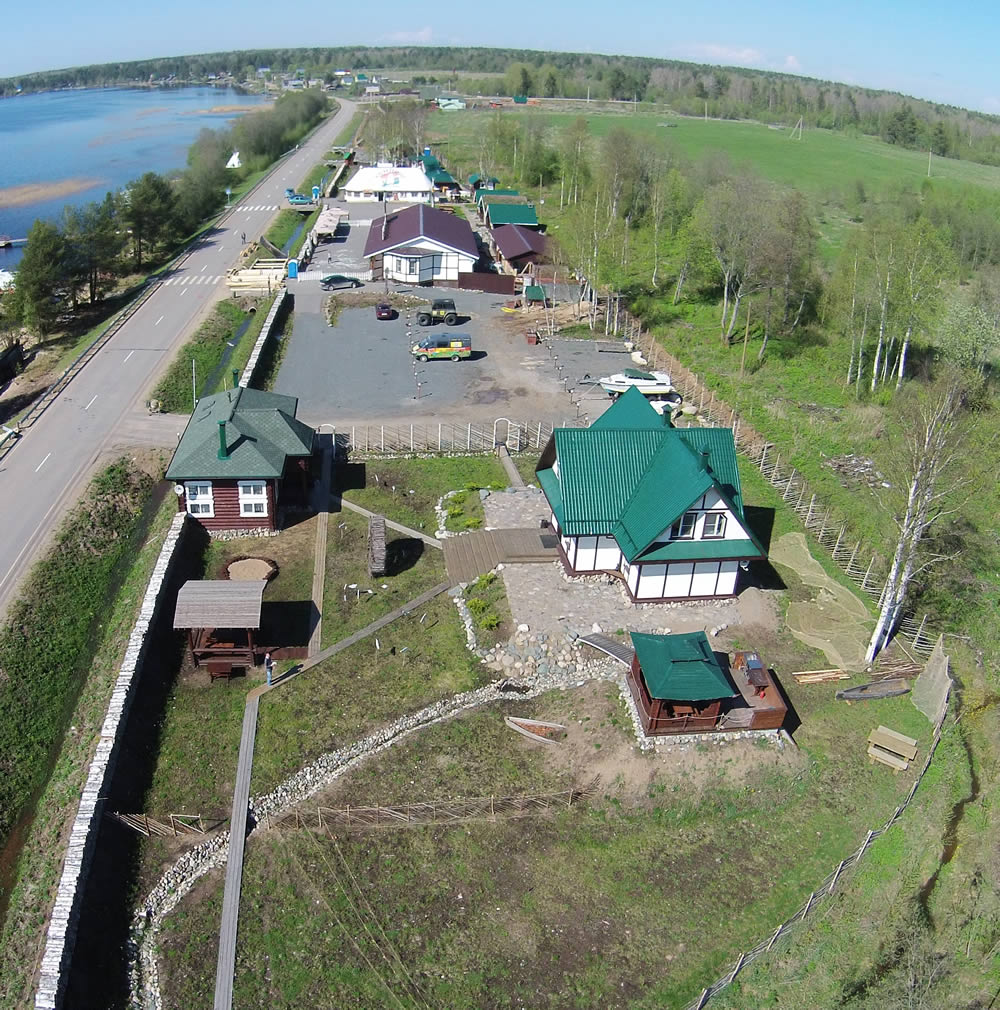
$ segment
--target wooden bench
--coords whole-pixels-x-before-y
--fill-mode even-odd
[[[868,755],[872,763],[876,760],[893,768],[896,772],[908,769],[909,761],[914,759],[917,753],[917,741],[880,725],[877,729],[873,730],[868,737]]]

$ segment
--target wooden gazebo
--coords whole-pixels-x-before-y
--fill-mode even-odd
[[[187,629],[193,660],[196,666],[205,665],[212,678],[231,675],[235,667],[250,668],[256,664],[254,632],[260,629],[262,599],[266,580],[190,580],[183,585],[178,593],[173,624],[174,629]]]
[[[635,654],[626,679],[634,697],[646,736],[676,733],[704,732],[719,729],[723,700],[732,698],[739,693],[721,667],[704,632],[669,635],[652,635],[633,632],[631,638]]]

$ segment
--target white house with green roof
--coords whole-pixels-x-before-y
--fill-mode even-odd
[[[535,473],[551,509],[553,526],[560,537],[560,553],[569,574],[609,573],[621,579],[635,602],[720,598],[734,596],[741,564],[767,556],[745,519],[732,431],[725,428],[675,428],[635,389],[630,389],[587,429],[557,428],[543,451]]]
[[[298,398],[246,388],[238,388],[200,398],[166,471],[166,478],[175,482],[180,506],[209,530],[252,529],[275,529],[277,503],[293,500],[304,505],[308,491],[309,465],[313,450],[314,430],[295,418]]]

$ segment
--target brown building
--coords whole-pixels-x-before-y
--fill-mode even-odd
[[[297,398],[240,387],[200,399],[167,469],[166,476],[175,483],[180,506],[209,530],[276,529],[276,510],[279,504],[293,499],[304,503],[308,490],[309,470],[315,432],[296,418]]]

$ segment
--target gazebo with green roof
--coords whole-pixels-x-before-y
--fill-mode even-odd
[[[719,728],[724,702],[738,696],[738,692],[718,661],[704,632],[700,631],[686,634],[655,635],[632,632],[631,639],[635,654],[626,679],[636,704],[646,736],[693,732],[703,732]]]
[[[277,502],[305,504],[308,494],[309,467],[313,449],[315,430],[296,419],[297,398],[238,386],[231,390],[200,398],[165,473],[168,480],[174,481],[180,507],[208,529],[275,529]]]

